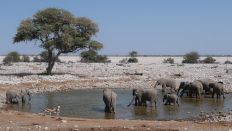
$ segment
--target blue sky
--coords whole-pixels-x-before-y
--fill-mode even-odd
[[[22,20],[30,17],[38,11],[50,7],[62,8],[71,12],[76,16],[85,16],[91,19],[97,23],[100,29],[100,30],[95,39],[103,43],[105,48],[101,51],[102,54],[113,55],[119,54],[126,55],[130,50],[135,50],[142,54],[150,55],[169,54],[177,55],[178,54],[184,54],[191,51],[196,51],[203,55],[212,54],[223,55],[228,54],[232,54],[232,0],[193,0],[189,1],[185,0],[116,0],[36,0],[6,0],[4,1],[0,1],[0,16],[1,20],[0,29],[0,42],[1,46],[0,50],[0,54],[6,54],[10,51],[17,51],[26,54],[37,54],[43,50],[32,43],[25,43],[13,44],[12,40],[21,21]]]

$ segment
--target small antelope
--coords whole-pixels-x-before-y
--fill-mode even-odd
[[[58,116],[60,113],[60,106],[56,106],[58,107],[51,108],[47,108],[43,109],[43,112],[44,114],[49,113],[50,117],[52,114],[56,114]]]

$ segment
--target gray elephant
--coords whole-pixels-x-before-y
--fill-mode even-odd
[[[176,103],[179,107],[179,103],[178,96],[174,93],[170,93],[172,94],[165,94],[163,97],[163,102],[165,102],[165,105],[171,105],[171,103],[175,105]],[[166,103],[165,101],[166,99]]]
[[[178,97],[180,92],[180,97],[182,97],[185,92],[188,97],[189,95],[189,86],[190,82],[181,82],[178,89],[177,93]]]
[[[164,90],[168,87],[172,90],[176,91],[176,81],[174,79],[164,78],[160,78],[160,80],[159,78],[154,86],[155,89],[158,85],[161,85],[162,87],[162,91],[166,91]]]
[[[196,81],[190,82],[189,87],[189,95],[191,98],[194,93],[196,97],[197,100],[197,98],[201,99],[201,95],[203,92],[203,86],[201,82],[197,80]]]
[[[147,101],[149,101],[152,107],[154,104],[156,107],[157,91],[156,89],[133,89],[132,93],[133,97],[132,100],[128,106],[130,106],[133,102],[134,100],[135,102],[135,106],[147,106]]]
[[[214,83],[217,82],[213,80],[208,78],[204,78],[206,79],[201,79],[197,80],[200,81],[202,83],[204,92],[206,93],[204,94],[212,94],[212,93],[209,86],[210,83]]]
[[[212,94],[212,98],[214,98],[214,94],[218,95],[217,96],[217,99],[220,99],[221,95],[222,95],[225,100],[224,92],[224,88],[223,83],[219,82],[214,82],[216,83],[211,83],[209,84],[209,88],[212,88],[213,90]]]
[[[182,84],[183,86],[181,88],[183,87],[183,89],[180,95],[181,98],[183,95],[183,93],[187,92],[187,95],[191,97],[192,97],[193,93],[196,97],[196,99],[199,98],[201,98],[201,94],[203,93],[203,86],[201,82],[197,80],[196,81],[190,82],[191,83],[186,82]]]
[[[27,89],[24,89],[20,90],[8,90],[6,93],[6,103],[9,104],[18,104],[20,103],[25,104],[27,102],[29,103],[31,99],[31,94],[29,90]]]
[[[103,92],[103,100],[105,104],[105,112],[108,113],[115,113],[116,109],[116,104],[117,94],[113,91],[110,89],[104,89]]]

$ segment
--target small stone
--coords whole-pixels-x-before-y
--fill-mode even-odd
[[[80,126],[78,125],[74,125],[75,128],[78,128]]]
[[[48,127],[43,128],[46,130],[48,130]]]
[[[67,123],[67,120],[61,120],[62,123]]]

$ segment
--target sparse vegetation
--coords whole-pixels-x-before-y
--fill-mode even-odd
[[[181,62],[184,63],[198,63],[199,61],[198,62],[199,56],[200,55],[196,52],[192,52],[185,54],[183,58],[185,59]]]
[[[92,63],[106,63],[110,62],[107,57],[108,56],[100,55],[99,55],[97,51],[98,51],[103,48],[103,44],[100,43],[96,41],[90,41],[87,46],[88,50],[86,51],[84,51],[80,54],[81,58],[81,62]]]
[[[172,58],[166,58],[168,59],[164,59],[163,62],[164,63],[174,64],[174,59]]]
[[[130,57],[127,62],[130,63],[137,63],[138,61],[138,59],[136,58],[138,55],[139,54],[135,51],[131,51],[129,54]]]
[[[9,64],[15,62],[20,62],[20,54],[18,52],[14,51],[9,53],[8,53],[6,57],[3,59],[3,63],[5,64]]]
[[[223,63],[225,64],[232,64],[232,62],[228,60]]]
[[[203,60],[202,59],[201,63],[207,63],[208,64],[217,62],[216,61],[216,59],[212,58],[214,57],[209,56],[207,57]]]

